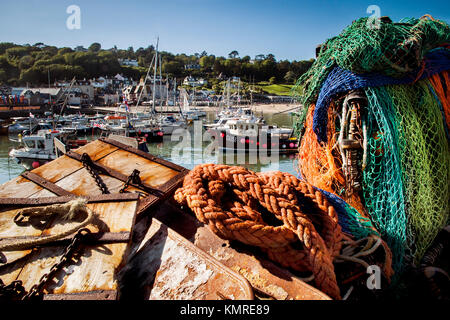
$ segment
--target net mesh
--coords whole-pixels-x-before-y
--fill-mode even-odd
[[[328,40],[321,48],[318,58],[309,70],[304,75],[300,77],[295,88],[302,88],[303,94],[303,105],[309,105],[314,99],[322,83],[334,66],[360,74],[376,72],[396,78],[403,75],[407,72],[414,70],[422,64],[424,55],[430,50],[439,46],[450,42],[450,29],[449,24],[426,15],[420,19],[409,19],[400,23],[393,23],[386,19],[382,19],[360,18],[348,27],[339,35]]]
[[[340,225],[357,239],[372,232],[380,234],[393,252],[393,266],[398,277],[408,265],[417,265],[439,231],[449,221],[450,179],[450,156],[448,139],[450,114],[449,87],[450,51],[448,45],[450,38],[449,25],[428,16],[420,19],[410,19],[402,23],[392,23],[385,19],[379,22],[380,28],[368,28],[368,18],[359,19],[338,36],[328,40],[322,47],[316,61],[308,72],[299,79],[298,83],[304,89],[302,98],[305,108],[298,114],[295,128],[301,139],[298,158],[299,172],[302,178],[324,191],[332,204],[338,207]],[[341,123],[344,97],[353,89],[360,89],[368,100],[361,113],[365,120],[367,130],[359,152],[364,152],[363,161],[358,160],[358,167],[361,172],[361,191],[348,193],[342,161],[342,141],[337,138],[343,129]]]

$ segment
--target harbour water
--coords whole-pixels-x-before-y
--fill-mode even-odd
[[[278,170],[296,175],[297,173],[295,169],[296,165],[295,154],[281,155],[273,155],[264,158],[251,155],[235,154],[225,154],[217,153],[211,154],[205,151],[211,142],[203,141],[200,145],[194,142],[194,125],[190,125],[188,129],[192,141],[189,148],[180,148],[180,141],[171,136],[164,136],[164,141],[147,144],[150,153],[156,156],[175,163],[184,167],[190,169],[201,163],[222,163],[230,165],[241,165],[255,171],[269,171]],[[8,157],[9,151],[20,144],[10,139],[17,139],[17,136],[0,136],[0,185],[18,176],[26,169],[14,159]],[[274,124],[284,127],[292,127],[292,117],[289,113],[275,114],[266,113],[264,118],[269,125]],[[208,112],[205,121],[212,122],[215,118],[215,112]],[[78,138],[83,139],[92,140],[97,138],[97,136],[87,135],[85,137],[81,136]]]

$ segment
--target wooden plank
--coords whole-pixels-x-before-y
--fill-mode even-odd
[[[118,148],[110,144],[108,144],[99,140],[95,140],[95,141],[89,143],[81,147],[74,150],[73,151],[81,155],[86,152],[94,162],[104,157],[117,150]]]
[[[83,168],[63,178],[55,184],[56,185],[76,195],[86,196],[93,195],[97,195],[102,194],[94,179],[87,170],[86,168]],[[100,176],[105,184],[106,184],[110,193],[118,192],[124,183],[117,179],[101,174]]]
[[[95,222],[87,227],[93,232],[104,232],[128,234],[128,241],[124,243],[114,243],[98,245],[82,245],[82,253],[79,261],[66,267],[57,276],[57,280],[48,286],[49,292],[59,294],[85,292],[100,290],[117,290],[117,281],[114,273],[123,266],[129,251],[129,246],[131,239],[130,235],[135,222],[137,201],[89,203],[88,207],[92,209],[96,216]],[[40,277],[49,270],[54,263],[58,261],[64,248],[60,246],[50,246],[36,249],[30,254],[29,250],[22,254],[23,259],[16,262],[0,269],[0,275],[5,284],[16,280],[21,280],[27,292],[35,284],[39,282]],[[12,222],[17,210],[10,210],[0,213],[0,237],[24,235],[54,234],[67,229],[77,222],[63,222],[56,220],[52,221],[49,227],[44,230],[32,225],[19,227]],[[133,195],[123,195],[129,198]]]
[[[233,300],[247,299],[253,299],[252,289],[245,278],[224,266],[215,259],[201,250],[156,219],[151,219],[150,225],[142,241],[135,244],[136,248],[132,249],[136,252],[130,259],[127,264],[118,275],[123,285],[121,289],[122,295],[125,299],[174,300],[215,300],[222,299],[221,295]],[[142,296],[136,296],[136,292],[142,293]]]
[[[123,264],[124,253],[127,247],[127,243],[118,243],[114,244],[107,244],[100,246],[83,246],[81,255],[78,263],[66,266],[62,271],[58,273],[55,280],[46,289],[47,292],[58,294],[80,292],[86,292],[100,290],[117,290],[118,285],[114,275],[116,270]],[[58,262],[63,251],[62,247],[48,247],[37,250],[39,251],[31,254],[28,262],[21,271],[17,279],[22,281],[27,292],[34,284],[38,283],[43,274],[47,273],[53,264]]]
[[[82,168],[83,167],[81,163],[66,156],[62,156],[44,165],[32,170],[32,172],[54,183],[61,179]]]
[[[29,198],[37,198],[48,197],[52,197],[57,196],[57,195],[53,193],[48,190],[44,189],[41,190],[31,195]]]
[[[41,177],[38,175],[32,172],[26,172],[21,174],[21,176],[33,182],[43,188],[46,189],[59,196],[64,196],[71,195],[71,193],[46,179]]]
[[[126,175],[111,168],[101,164],[99,162],[95,162],[89,159],[90,164],[88,165],[91,166],[93,170],[99,174],[104,174],[119,180],[123,183],[128,182],[129,176]],[[142,190],[144,190],[148,193],[157,196],[163,196],[163,194],[160,190],[156,189],[142,181],[139,185],[135,185],[132,181],[128,184],[131,186],[134,186]],[[82,156],[74,152],[69,151],[66,155],[78,161],[82,162]],[[173,178],[168,181],[169,183]]]
[[[32,172],[54,183],[69,175],[83,167],[82,163],[78,161],[66,156],[62,156],[48,163],[33,170]],[[105,143],[98,140],[96,140],[79,148],[73,151],[82,154],[86,151],[94,162],[95,161],[101,158],[118,149],[117,147]]]
[[[108,167],[128,176],[132,173],[134,169],[139,169],[141,181],[155,188],[165,183],[178,174],[178,171],[171,169],[153,161],[140,157],[132,153],[122,150],[118,150],[99,160],[98,163]]]
[[[163,165],[164,166],[172,169],[176,171],[181,171],[185,169],[185,168],[167,160],[162,159],[155,156],[151,154],[132,147],[119,142],[119,141],[113,139],[105,138],[100,138],[99,140],[113,145],[121,149],[129,152],[139,156],[140,157],[144,158]]]
[[[29,180],[19,176],[1,185],[0,186],[0,198],[21,197],[28,197],[37,192],[42,190],[43,188],[30,181]]]
[[[20,226],[13,222],[14,217],[18,214],[19,209],[14,210],[8,210],[0,212],[0,238],[13,237],[18,235],[25,236],[38,236],[42,234],[43,226],[39,229],[36,225],[30,225]],[[31,250],[25,250],[23,251],[10,251],[0,252],[0,266],[7,264],[12,263],[22,258],[31,252]]]

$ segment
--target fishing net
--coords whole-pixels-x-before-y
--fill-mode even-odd
[[[325,44],[321,46],[320,53],[316,61],[308,71],[297,80],[296,88],[303,87],[303,105],[309,105],[313,100],[329,72],[336,66],[349,71],[360,74],[376,72],[393,77],[399,77],[410,71],[417,69],[423,62],[423,57],[429,50],[450,42],[450,26],[442,21],[436,20],[427,15],[419,19],[410,19],[401,23],[393,23],[387,18],[374,20],[370,18],[360,18],[349,26],[338,36],[327,40]]]
[[[367,18],[358,19],[338,36],[328,40],[321,48],[316,61],[308,72],[296,82],[304,88],[302,100],[305,107],[297,114],[295,129],[301,140],[298,157],[299,175],[325,193],[331,204],[337,207],[341,227],[357,239],[371,233],[379,233],[393,252],[393,266],[398,277],[409,266],[418,264],[439,231],[449,221],[450,179],[449,125],[450,117],[449,87],[450,53],[449,47],[450,31],[448,24],[428,16],[418,19],[410,19],[401,23],[393,23],[387,18],[378,19],[378,27],[371,27]]]

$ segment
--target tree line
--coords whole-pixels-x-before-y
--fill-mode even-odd
[[[0,45],[0,85],[40,85],[52,83],[56,80],[68,80],[74,77],[78,79],[89,79],[101,76],[113,76],[119,73],[125,76],[136,80],[145,75],[155,53],[155,48],[151,45],[146,48],[141,47],[136,50],[132,47],[125,49],[119,49],[115,46],[109,49],[103,49],[99,43],[93,43],[87,49],[81,46],[74,48],[64,47],[60,48],[42,43],[19,45],[3,41]],[[276,61],[274,54],[258,55],[253,59],[249,56],[239,57],[239,53],[234,49],[227,57],[211,55],[205,51],[191,55],[183,54],[175,54],[163,51],[159,53],[161,57],[163,76],[180,79],[190,75],[194,77],[202,77],[209,80],[216,80],[219,75],[226,77],[237,76],[248,82],[255,82],[268,81],[278,83],[293,84],[311,65],[314,59],[295,61],[282,60]],[[129,59],[138,61],[138,66],[124,66],[119,63],[119,59]],[[196,65],[194,69],[185,69],[186,65]],[[209,81],[213,83],[217,81]]]

